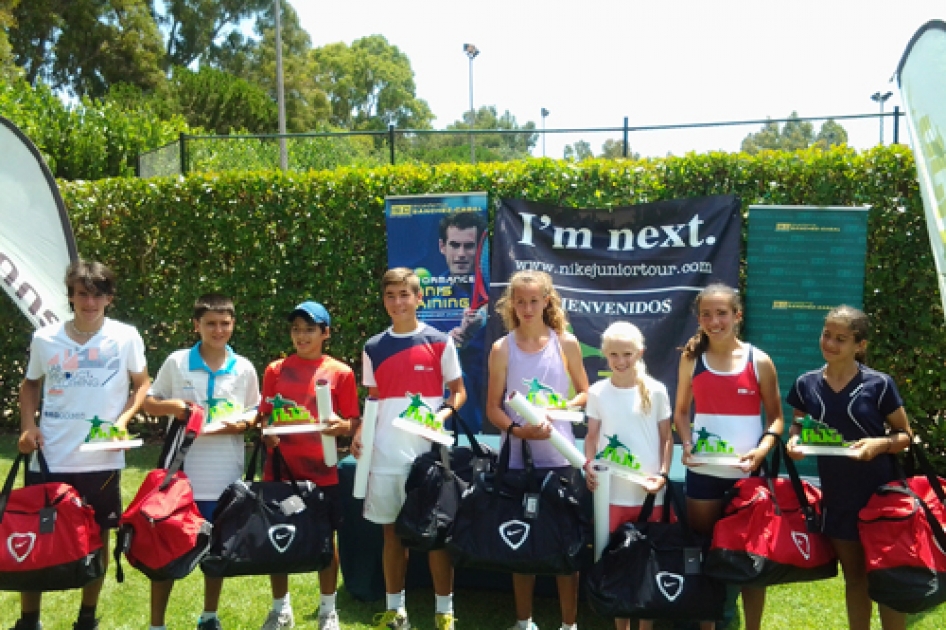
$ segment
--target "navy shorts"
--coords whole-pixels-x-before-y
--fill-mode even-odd
[[[728,490],[732,488],[739,479],[737,478],[725,478],[717,477],[696,472],[692,469],[687,469],[685,479],[685,493],[688,498],[698,500],[722,500]]]
[[[326,500],[330,523],[333,529],[337,531],[341,526],[343,522],[343,512],[339,485],[332,485],[330,486],[319,486],[319,488],[324,494]]]
[[[858,521],[859,509],[830,508],[822,507],[822,532],[829,537],[841,540],[859,542],[860,540],[858,528]]]
[[[41,472],[27,471],[27,485],[34,485],[46,482],[63,483],[70,485],[75,488],[84,501],[92,507],[95,513],[95,520],[102,530],[115,529],[118,525],[119,519],[122,513],[122,507],[120,491],[120,469],[103,471],[68,473],[51,473],[45,480]]]
[[[213,500],[202,500],[198,501],[194,501],[202,517],[209,522],[213,523],[213,513],[219,501]]]

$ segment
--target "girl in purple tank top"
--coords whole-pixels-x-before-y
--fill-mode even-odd
[[[547,273],[534,271],[523,271],[514,274],[496,308],[502,317],[509,334],[494,343],[489,356],[489,375],[487,401],[487,418],[511,443],[510,468],[522,468],[520,440],[529,440],[536,467],[548,469],[569,467],[568,461],[548,441],[553,426],[568,439],[574,441],[571,423],[548,421],[538,426],[528,424],[504,403],[509,392],[518,391],[525,395],[537,389],[552,395],[567,396],[570,384],[576,395],[567,402],[568,406],[584,407],[589,385],[577,339],[565,330],[567,322],[560,298]],[[513,574],[513,581],[517,623],[509,630],[537,630],[532,620],[532,600],[535,578],[531,575]],[[577,604],[579,577],[577,573],[556,577],[564,630],[576,630]]]

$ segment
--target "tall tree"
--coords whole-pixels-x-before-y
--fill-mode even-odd
[[[273,0],[150,0],[152,13],[167,34],[166,51],[164,63],[165,69],[174,66],[187,67],[196,62],[213,61],[228,40],[232,45],[235,41],[246,41],[240,29],[244,21],[256,21],[273,6]]]
[[[14,78],[18,73],[15,65],[12,51],[6,31],[15,25],[15,21],[12,11],[18,4],[20,0],[2,0],[0,3],[0,80],[9,80]]]
[[[292,132],[313,131],[329,119],[329,102],[325,94],[316,81],[316,68],[310,56],[312,46],[310,37],[302,27],[297,14],[288,2],[282,2],[281,30],[284,88],[286,103],[287,131]],[[277,96],[275,30],[274,11],[270,1],[270,6],[256,22],[256,39],[246,41],[233,35],[219,45],[215,54],[214,65],[264,89],[275,103]]]
[[[566,145],[564,149],[564,160],[582,161],[593,158],[594,156],[590,143],[584,140],[578,140],[572,145]]]
[[[623,140],[611,139],[607,139],[602,145],[602,149],[599,157],[613,159],[624,158],[624,145]],[[635,160],[640,159],[640,154],[635,152],[628,147],[628,151],[627,158]]]
[[[847,134],[843,127],[835,121],[830,119],[824,122],[816,138],[812,122],[799,120],[797,113],[793,111],[789,118],[781,128],[776,122],[770,121],[765,124],[762,130],[756,133],[749,134],[742,142],[742,151],[751,154],[755,154],[762,150],[771,150],[794,151],[807,148],[813,144],[825,148],[847,142]]]
[[[354,41],[350,47],[340,42],[314,50],[312,55],[316,65],[317,81],[328,97],[331,108],[331,122],[336,126],[349,129],[382,129],[391,124],[401,128],[424,129],[429,128],[433,115],[425,101],[417,98],[413,72],[408,57],[381,35],[373,35]]]
[[[144,88],[154,88],[163,78],[160,68],[162,53],[161,35],[144,0],[31,0],[17,5],[12,13],[17,27],[10,30],[10,40],[17,65],[24,69],[27,80],[34,84],[42,78],[56,88],[62,89],[76,96],[103,96],[112,84],[124,82]]]
[[[838,123],[832,119],[828,119],[821,127],[817,136],[814,144],[824,149],[834,146],[846,145],[848,140],[848,135],[845,129]]]

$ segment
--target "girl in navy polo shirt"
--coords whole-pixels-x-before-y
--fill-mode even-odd
[[[851,441],[852,457],[819,457],[817,461],[823,496],[823,530],[830,538],[840,561],[845,580],[846,605],[850,630],[869,630],[872,604],[868,594],[864,551],[859,539],[857,526],[859,510],[864,507],[876,488],[896,478],[893,455],[908,447],[910,440],[909,422],[896,386],[891,376],[864,366],[869,326],[868,317],[861,310],[842,305],[828,312],[820,340],[820,346],[826,365],[799,376],[787,397],[787,402],[795,409],[788,449],[793,460],[805,457],[796,448],[802,427],[798,419],[808,415],[838,431],[845,441]],[[884,630],[900,630],[906,627],[906,615],[879,604],[880,619]]]

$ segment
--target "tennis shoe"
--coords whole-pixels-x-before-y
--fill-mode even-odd
[[[77,620],[73,625],[73,630],[99,630],[99,625],[98,620],[93,618],[91,619],[86,618]]]
[[[527,627],[523,628],[519,623],[516,623],[507,630],[539,630],[537,626],[534,622],[530,621]]]
[[[437,613],[435,616],[435,626],[436,630],[454,630],[456,619],[452,613]]]
[[[402,608],[395,610],[388,610],[375,616],[373,620],[374,626],[374,630],[410,630],[411,626],[406,611]]]
[[[285,628],[295,628],[294,617],[292,608],[285,608],[280,612],[271,609],[267,617],[260,630],[279,630]]]
[[[325,614],[320,614],[318,620],[319,626],[319,630],[340,630],[340,628],[337,611],[332,611]]]
[[[218,617],[214,617],[209,619],[198,621],[197,630],[222,630],[222,625]]]
[[[23,619],[19,619],[11,630],[42,630],[42,622],[37,622],[34,624],[25,623]]]

